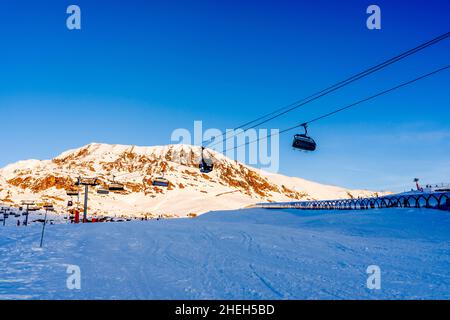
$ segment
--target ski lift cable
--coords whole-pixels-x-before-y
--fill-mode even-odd
[[[425,43],[418,46],[405,52],[368,69],[350,77],[316,93],[274,111],[240,126],[237,128],[242,128],[257,121],[261,120],[269,116],[282,111],[288,108],[300,103],[322,93],[351,80],[362,75],[368,75],[370,71],[376,71],[380,68],[389,65],[386,63],[394,63],[409,55],[413,54],[446,38],[450,35],[450,33],[446,33]]]
[[[253,120],[236,127],[234,130],[245,127],[253,123],[258,122],[245,130],[251,129],[266,123],[316,100],[356,81],[384,68],[392,64],[418,52],[426,48],[444,40],[450,36],[450,32],[447,32],[439,36],[420,45],[406,51],[379,64],[339,82],[305,98],[300,100]],[[208,147],[211,148],[219,144],[221,142],[214,142]],[[225,137],[225,141],[235,136],[236,134],[230,135],[232,136]],[[214,139],[221,137],[225,134],[223,133],[214,137]],[[203,144],[208,141],[203,141],[202,146]]]
[[[260,122],[245,130],[254,128],[260,125],[268,122],[315,100],[347,85],[398,61],[423,49],[434,44],[443,40],[448,37],[450,33],[446,33],[415,48],[409,50],[380,64],[340,82],[319,92],[297,102],[289,105],[285,107],[261,117],[255,120],[249,122],[240,127],[244,127],[249,124],[253,123],[259,120],[276,113],[281,110],[282,112],[270,118]],[[226,137],[225,141],[235,136],[237,134],[231,135],[233,136]],[[209,146],[212,147],[218,144],[220,142],[216,142]],[[216,136],[219,137],[223,135],[223,134]],[[290,109],[283,110],[287,108]],[[316,97],[314,96],[319,95]]]
[[[142,174],[139,172],[128,172],[126,173],[121,174],[117,175],[114,175],[115,181],[118,183],[120,183],[120,179],[126,177],[131,178],[142,177]],[[145,170],[150,167],[151,167],[151,164],[146,164],[143,169],[144,170]],[[167,174],[163,172],[165,171],[160,171],[159,175],[165,176],[163,175]],[[147,174],[146,176],[148,176]]]
[[[142,174],[135,172],[126,172],[126,173],[115,175],[112,176],[115,178],[119,178],[119,179],[127,176],[134,175],[138,176]],[[151,166],[151,164],[146,164],[143,168],[144,170]]]
[[[403,83],[392,88],[386,90],[374,95],[359,101],[355,103],[341,108],[325,114],[321,116],[315,118],[304,123],[306,125],[320,120],[324,118],[328,117],[337,113],[345,110],[362,103],[398,89],[418,81],[445,70],[449,68],[450,68],[450,64],[446,66],[438,69],[429,73],[423,75],[412,80]]]
[[[115,181],[119,183],[120,179],[128,176],[132,176],[134,179],[135,175],[136,177],[141,176],[141,174],[136,172],[125,172],[127,173],[117,174],[111,174],[112,178],[113,176],[113,181]],[[142,168],[145,170],[152,166],[151,165],[150,163],[149,163]],[[75,179],[81,178],[81,175],[80,175]]]
[[[406,86],[428,77],[443,71],[450,68],[450,64],[446,66],[438,69],[398,85],[386,90],[380,92],[376,94],[353,103],[344,107],[340,108],[328,113],[322,115],[300,124],[282,130],[275,134],[270,134],[266,136],[253,140],[232,148],[225,150],[225,152],[231,151],[236,149],[262,140],[267,139],[273,136],[281,134],[309,124],[323,119],[330,116],[368,101]]]

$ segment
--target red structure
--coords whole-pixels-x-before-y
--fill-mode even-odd
[[[417,191],[423,192],[424,191],[422,187],[420,187],[419,183],[419,179],[417,178],[415,178],[414,181],[416,184]]]
[[[71,215],[71,217],[69,218],[73,219],[72,222],[75,223],[79,223],[80,221],[80,212],[76,209],[73,209],[69,210],[69,211]]]

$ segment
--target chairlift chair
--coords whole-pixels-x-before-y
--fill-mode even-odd
[[[307,128],[307,124],[303,124],[302,126],[304,127],[305,133],[303,134],[298,134],[294,135],[294,139],[292,145],[292,147],[299,150],[308,151],[315,151],[316,149],[316,143],[312,138],[308,136]]]
[[[97,194],[106,195],[110,194],[109,193],[109,189],[101,186],[100,185],[97,189]]]
[[[48,205],[44,205],[43,208],[48,211],[53,211],[55,210],[53,205],[49,204]]]
[[[166,178],[162,177],[158,177],[156,178],[152,181],[152,185],[155,186],[167,187],[169,186],[169,182]]]
[[[115,176],[113,176],[113,180],[109,185],[109,191],[125,191],[124,184],[120,183],[115,181]]]
[[[201,161],[199,164],[199,166],[200,172],[205,173],[209,173],[213,171],[214,164],[210,158],[206,158],[205,160],[204,153],[204,147],[202,147],[201,154]]]
[[[74,196],[78,196],[79,194],[79,192],[78,188],[74,187],[73,187],[66,189],[66,194],[69,196],[73,197]]]

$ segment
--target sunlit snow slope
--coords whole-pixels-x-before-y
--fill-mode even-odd
[[[0,203],[12,206],[19,205],[22,200],[36,200],[40,203],[53,203],[59,212],[65,212],[68,199],[65,189],[73,185],[76,177],[96,177],[105,188],[115,175],[116,180],[125,184],[126,191],[107,195],[99,195],[93,187],[89,195],[89,210],[91,214],[105,214],[113,216],[155,216],[161,214],[167,216],[185,216],[189,214],[199,214],[212,210],[235,209],[266,201],[285,201],[314,199],[345,198],[376,194],[365,190],[352,190],[319,184],[301,179],[266,173],[247,166],[213,151],[208,152],[214,162],[214,171],[208,174],[199,173],[200,148],[187,145],[176,145],[145,147],[100,144],[94,143],[83,147],[68,151],[51,160],[40,161],[36,160],[22,161],[0,169]],[[152,186],[152,180],[163,175],[171,182],[168,188]]]

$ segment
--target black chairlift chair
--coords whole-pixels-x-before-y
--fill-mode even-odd
[[[115,181],[115,176],[113,176],[113,180],[109,185],[109,191],[124,191],[125,189],[123,184]]]
[[[45,204],[43,207],[44,210],[53,212],[54,210],[55,212],[55,209],[53,205],[51,204]]]
[[[109,188],[106,188],[102,186],[98,186],[100,187],[97,187],[97,194],[104,195],[108,195],[109,193]]]
[[[307,128],[307,124],[301,124],[304,128],[305,132],[304,134],[296,134],[294,137],[293,144],[292,142],[292,147],[299,150],[308,151],[315,151],[316,149],[316,143],[312,138],[308,136]]]
[[[204,147],[202,147],[201,155],[202,157],[201,161],[199,164],[199,166],[200,172],[205,173],[209,173],[213,171],[214,164],[210,158],[204,158]]]
[[[77,187],[73,186],[74,187],[71,187],[67,189],[66,188],[66,193],[67,195],[72,197],[73,196],[77,196],[79,195],[79,191]]]
[[[168,187],[169,185],[169,181],[163,177],[158,177],[154,179],[153,178],[152,185],[155,186]]]

